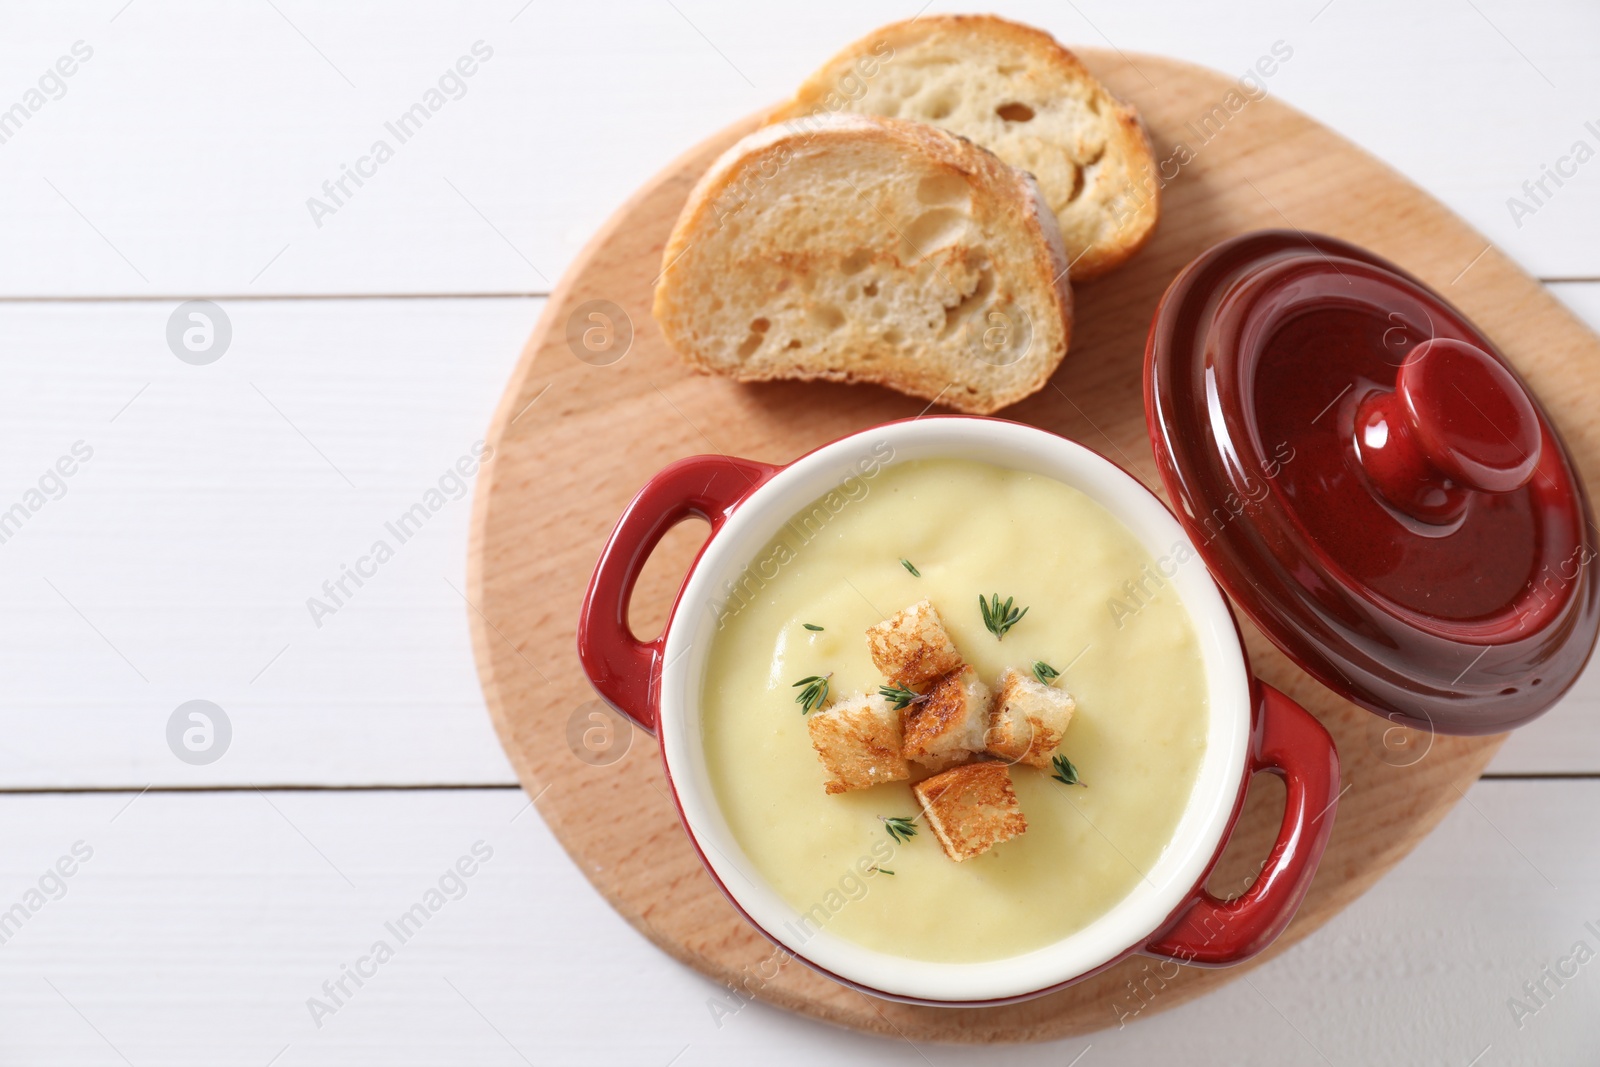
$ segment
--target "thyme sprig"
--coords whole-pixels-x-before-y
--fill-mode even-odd
[[[1014,607],[1014,597],[1009,597],[1003,604],[995,593],[991,603],[980,593],[980,608],[986,628],[1002,640],[1006,633],[1024,617],[1029,609],[1025,607],[1019,610]]]
[[[1059,671],[1043,661],[1035,661],[1032,667],[1032,671],[1037,680],[1042,684],[1048,686],[1060,675]]]
[[[1075,766],[1065,755],[1058,754],[1051,759],[1054,770],[1052,778],[1068,786],[1077,785],[1086,785],[1081,781],[1078,770]]]
[[[879,816],[880,820],[884,822],[886,830],[891,838],[898,843],[907,843],[917,832],[913,818]]]
[[[881,685],[878,693],[890,701],[893,710],[900,710],[910,705],[920,703],[928,699],[931,694],[927,693],[920,694],[903,686],[897,685]]]
[[[829,692],[829,681],[832,671],[825,676],[808,676],[793,684],[793,687],[804,687],[794,700],[802,706],[802,714],[808,714],[822,706],[826,700]]]

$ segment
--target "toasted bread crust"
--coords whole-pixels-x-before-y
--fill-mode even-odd
[[[811,742],[822,763],[833,776],[825,785],[825,793],[832,794],[868,788],[884,782],[906,780],[909,776],[909,767],[901,752],[901,732],[899,716],[882,696],[865,696],[857,692],[810,716],[808,727]]]
[[[770,112],[765,121],[778,123],[800,116],[835,113],[868,106],[857,95],[840,88],[855,89],[857,80],[894,61],[894,57],[925,45],[948,44],[954,52],[971,51],[976,41],[1007,49],[1024,58],[1034,85],[1044,77],[1058,78],[1057,85],[1089,89],[1096,124],[1105,137],[1104,154],[1092,163],[1106,180],[1086,189],[1080,172],[1078,186],[1055,187],[1047,197],[1066,235],[1081,234],[1081,239],[1067,242],[1073,282],[1082,283],[1104,275],[1124,263],[1147,242],[1159,219],[1159,189],[1151,144],[1136,111],[1113,95],[1087,69],[1078,57],[1045,31],[992,15],[923,16],[882,27],[844,48],[810,76],[791,99]],[[1026,160],[997,148],[1008,163],[1026,168]],[[1091,215],[1099,215],[1099,226],[1087,226]]]
[[[1025,832],[1028,824],[1020,809],[1006,763],[984,761],[957,767],[913,785],[913,791],[925,815],[926,821],[949,858],[958,862],[980,855],[996,845]]]
[[[942,769],[982,751],[989,717],[990,693],[971,666],[964,665],[934,680],[922,701],[905,708],[902,726],[902,751],[906,758],[935,769]]]
[[[970,414],[990,414],[1041,389],[1070,347],[1073,305],[1067,253],[1054,217],[1035,180],[969,140],[926,124],[853,114],[831,114],[767,126],[742,139],[718,158],[694,187],[663,250],[662,274],[655,291],[653,315],[673,349],[695,369],[749,382],[789,379],[878,384]],[[912,358],[870,339],[862,342],[852,359],[835,366],[816,366],[803,361],[743,363],[730,367],[714,358],[694,338],[694,324],[675,298],[676,273],[718,269],[719,264],[699,264],[696,244],[730,214],[741,211],[751,189],[783,178],[782,171],[798,153],[846,149],[853,143],[886,142],[928,166],[970,184],[978,193],[972,201],[985,220],[1008,219],[1031,235],[1028,260],[1005,265],[1045,295],[1049,307],[1043,321],[1030,321],[1031,345],[1039,354],[1027,378],[993,383],[967,383],[958,388],[933,360]],[[830,266],[817,255],[791,249],[774,249],[769,256],[801,275],[817,275]],[[961,257],[961,248],[947,254]]]
[[[926,599],[904,609],[866,631],[870,655],[875,665],[894,685],[915,686],[959,668],[963,660],[945,629],[936,608]]]

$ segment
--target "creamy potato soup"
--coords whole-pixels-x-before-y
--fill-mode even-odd
[[[1088,495],[1048,478],[971,461],[937,460],[881,464],[799,513],[720,602],[702,693],[703,746],[721,810],[754,868],[803,916],[785,935],[801,942],[821,928],[878,951],[930,961],[964,962],[996,959],[1041,948],[1090,924],[1126,896],[1166,848],[1189,798],[1204,752],[1208,715],[1204,666],[1191,621],[1175,590],[1131,532]],[[921,599],[932,601],[959,653],[992,688],[1007,666],[1028,673],[1036,660],[1052,665],[1077,706],[1058,751],[1074,765],[1083,784],[1068,787],[1036,767],[1018,764],[1010,772],[1027,831],[959,864],[948,857],[924,822],[906,842],[892,837],[884,820],[919,815],[911,785],[931,773],[912,764],[911,778],[829,796],[824,788],[830,776],[813,749],[795,681],[829,674],[829,700],[876,691],[886,681],[868,653],[867,629]],[[986,627],[978,597],[996,593],[1028,611],[1000,640]]]

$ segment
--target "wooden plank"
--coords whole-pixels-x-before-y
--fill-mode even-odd
[[[953,1064],[970,1062],[970,1050],[863,1037],[748,1004],[667,959],[616,916],[573,866],[516,789],[479,791],[175,794],[133,794],[0,797],[0,909],[10,909],[79,840],[94,854],[0,949],[0,994],[9,1008],[0,1035],[0,1062],[56,1065],[162,1064],[311,1066],[321,1064],[555,1063],[728,1064]],[[1130,992],[1124,1029],[1109,1012],[1100,1033],[1038,1046],[992,1049],[998,1064],[1063,1066],[1092,1045],[1080,1064],[1138,1062],[1241,1064],[1466,1063],[1492,1045],[1480,1063],[1589,1063],[1600,1013],[1600,962],[1589,961],[1518,1028],[1506,1003],[1583,941],[1599,950],[1600,855],[1574,845],[1568,815],[1600,808],[1600,781],[1485,782],[1364,898],[1290,952],[1206,999],[1158,1015]],[[494,853],[405,945],[385,929],[480,840]],[[305,1002],[386,937],[396,954],[317,1027]],[[1164,995],[1156,980],[1147,980],[1145,998]]]
[[[0,593],[11,607],[0,621],[0,658],[7,684],[0,693],[0,781],[5,787],[227,783],[509,782],[511,777],[487,722],[471,665],[463,601],[468,495],[490,408],[543,301],[535,300],[234,302],[222,311],[232,320],[232,346],[210,366],[185,365],[166,348],[167,304],[0,306],[0,374],[16,386],[0,395],[0,513],[19,503],[78,441],[93,454],[18,527],[0,527]],[[204,767],[181,763],[168,748],[166,722],[180,702],[214,700],[231,718],[234,734],[225,758]],[[382,539],[394,552],[382,565],[360,563]],[[357,565],[377,573],[359,588],[341,575]],[[403,542],[391,526],[420,504],[425,521],[413,513]],[[322,583],[343,581],[345,596],[329,596]],[[335,612],[312,617],[313,596]]]
[[[521,649],[570,648],[587,566],[636,487],[670,459],[707,449],[764,460],[786,459],[851,431],[915,414],[925,405],[881,390],[783,383],[754,388],[690,374],[653,329],[638,330],[625,362],[599,368],[572,360],[564,325],[586,300],[611,299],[637,322],[645,322],[661,247],[688,190],[709,160],[746,128],[738,124],[679,160],[617,211],[552,298],[503,399],[489,436],[497,450],[475,502],[470,592],[484,609],[473,621],[475,648],[491,714],[526,790],[543,796],[539,810],[617,908],[663,948],[712,977],[729,980],[763,960],[771,948],[728,905],[683,839],[658,772],[594,776],[566,753],[573,708],[592,692],[572,653],[533,670]],[[1148,248],[1127,267],[1084,291],[1074,326],[1074,352],[1047,388],[1004,414],[1109,448],[1132,474],[1157,487],[1139,388],[1139,362],[1152,308],[1175,271],[1218,239],[1287,223],[1350,240],[1392,258],[1451,297],[1499,346],[1541,396],[1587,478],[1600,476],[1600,447],[1592,400],[1600,391],[1600,339],[1445,208],[1337,135],[1267,99],[1236,115],[1216,151],[1198,155],[1164,194],[1165,223]],[[1319,716],[1339,744],[1346,789],[1327,854],[1299,914],[1272,951],[1284,950],[1351,902],[1416,843],[1480,773],[1501,739],[1438,737],[1417,760],[1386,747],[1386,723],[1321,688],[1246,625],[1253,670]],[[811,974],[785,972],[756,995],[791,1010],[855,1028],[927,1039],[996,1042],[1043,1039],[1084,1032],[1137,967],[1125,962],[1080,985],[1023,1004],[981,1009],[945,1009],[873,1002]],[[1223,96],[1228,82],[1182,63],[1087,51],[1084,60],[1116,90],[1140,103],[1157,145],[1171,144],[1194,101]],[[1265,855],[1278,824],[1270,809],[1257,806],[1234,837],[1243,857]],[[1180,974],[1163,1008],[1247,973],[1261,959],[1228,970]],[[668,604],[693,546],[685,545],[659,580],[639,585],[634,601]],[[520,422],[517,413],[547,391],[564,401]],[[645,868],[623,861],[648,854]]]
[[[1600,763],[1600,662],[1592,661],[1565,697],[1536,721],[1511,733],[1486,769],[1488,774],[1594,774]]]
[[[0,212],[11,253],[0,259],[0,294],[79,295],[547,292],[590,234],[628,193],[681,151],[737,117],[778,101],[828,54],[879,24],[910,16],[917,6],[898,0],[815,0],[802,20],[772,7],[715,0],[630,0],[610,4],[601,30],[586,5],[311,3],[204,5],[142,0],[135,4],[50,4],[12,12],[0,46],[0,68],[13,72],[0,103],[7,108],[80,39],[94,54],[0,146]],[[1337,129],[1427,188],[1535,275],[1600,277],[1600,162],[1588,164],[1516,225],[1506,201],[1586,137],[1600,93],[1600,11],[1581,1],[1434,3],[1422,11],[1347,1],[1291,7],[1263,0],[1230,4],[1226,15],[1178,0],[1134,6],[1033,1],[1002,4],[1006,14],[1042,25],[1070,44],[1173,56],[1238,76],[1281,39],[1295,51],[1266,89]],[[494,53],[404,144],[386,129],[480,40]],[[395,153],[317,223],[307,203],[382,139]],[[1216,101],[1194,101],[1195,121]]]

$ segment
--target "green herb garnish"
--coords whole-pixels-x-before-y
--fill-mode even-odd
[[[803,623],[803,628],[809,631],[817,632],[821,632],[825,629],[822,626],[810,623]]]
[[[900,561],[901,565],[914,577],[921,577],[920,571],[907,559],[901,557]]]
[[[891,703],[893,710],[900,710],[911,704],[919,703],[927,699],[930,694],[919,694],[903,686],[895,685],[881,685],[878,694],[888,699]]]
[[[802,714],[808,714],[822,706],[828,696],[830,674],[822,676],[808,676],[793,684],[793,687],[804,687],[801,692],[795,699],[802,707]]]
[[[1035,661],[1032,667],[1033,674],[1040,683],[1049,686],[1061,673],[1043,661]]]
[[[1080,779],[1078,770],[1071,761],[1061,754],[1057,754],[1052,761],[1054,772],[1050,777],[1068,786],[1077,785],[1083,785]]]
[[[896,872],[892,870],[882,868],[874,866],[868,869],[870,872],[884,874],[894,876]]]
[[[986,628],[1000,639],[1025,616],[1029,609],[1025,607],[1019,610],[1013,607],[1014,599],[1009,597],[1003,604],[999,601],[998,594],[994,594],[992,603],[988,601],[980,593],[980,608]]]
[[[888,834],[898,843],[908,842],[917,832],[913,818],[897,817],[887,817],[879,816],[884,823]]]

